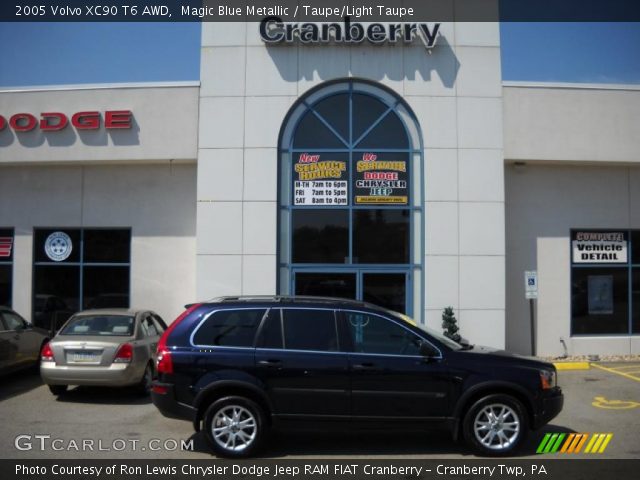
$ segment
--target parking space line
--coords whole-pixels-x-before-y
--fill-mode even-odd
[[[633,370],[636,369],[640,369],[640,364],[635,364],[631,365],[625,365],[621,366],[619,365],[608,367],[614,370],[626,371],[629,369]]]
[[[593,363],[592,362],[591,366],[608,372],[628,378],[635,381],[640,382],[640,377],[635,376],[630,374],[626,372],[620,371]]]

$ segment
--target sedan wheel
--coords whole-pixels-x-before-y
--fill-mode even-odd
[[[139,392],[143,395],[147,395],[150,393],[153,379],[153,369],[151,364],[147,364],[142,378],[139,384],[138,388]]]
[[[219,400],[210,406],[205,415],[205,430],[207,438],[216,452],[222,456],[231,457],[245,457],[251,455],[259,445],[262,438],[265,423],[264,416],[261,408],[251,400],[241,397],[228,397]]]
[[[66,385],[48,385],[48,387],[50,391],[53,395],[58,396],[64,394],[67,390],[68,386]]]

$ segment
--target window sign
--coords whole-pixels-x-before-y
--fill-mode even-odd
[[[293,176],[294,182],[294,205],[314,205],[319,206],[346,205],[348,201],[347,161],[343,154],[315,154],[301,153],[293,165],[294,172]]]
[[[10,230],[0,230],[0,258],[3,261],[11,261],[12,257],[13,245],[13,232]]]
[[[575,231],[572,243],[572,254],[574,263],[588,263],[592,264],[605,263],[609,264],[614,263],[627,263],[627,257],[628,245],[626,232],[591,232]]]
[[[407,160],[401,153],[395,160],[393,154],[379,155],[372,153],[363,153],[361,158],[357,160],[356,165],[354,197],[355,195],[355,204],[399,204],[404,205],[408,204],[407,177]]]
[[[608,315],[612,314],[614,310],[613,293],[613,275],[590,275],[588,278],[588,310],[590,315]]]
[[[57,231],[50,234],[45,241],[44,248],[46,254],[49,259],[58,262],[66,260],[70,256],[73,249],[73,243],[69,235],[61,231]]]

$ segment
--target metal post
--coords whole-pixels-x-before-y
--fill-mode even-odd
[[[531,339],[531,355],[534,356],[536,355],[536,350],[535,327],[534,304],[534,299],[530,297],[529,302],[530,319]]]

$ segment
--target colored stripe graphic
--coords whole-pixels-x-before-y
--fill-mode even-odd
[[[576,454],[581,452],[585,453],[598,454],[603,453],[614,435],[611,433],[596,433],[592,434],[584,433],[573,433],[569,434],[561,433],[548,433],[545,434],[536,451],[537,454],[548,453],[557,453]],[[584,450],[582,450],[586,443]]]

